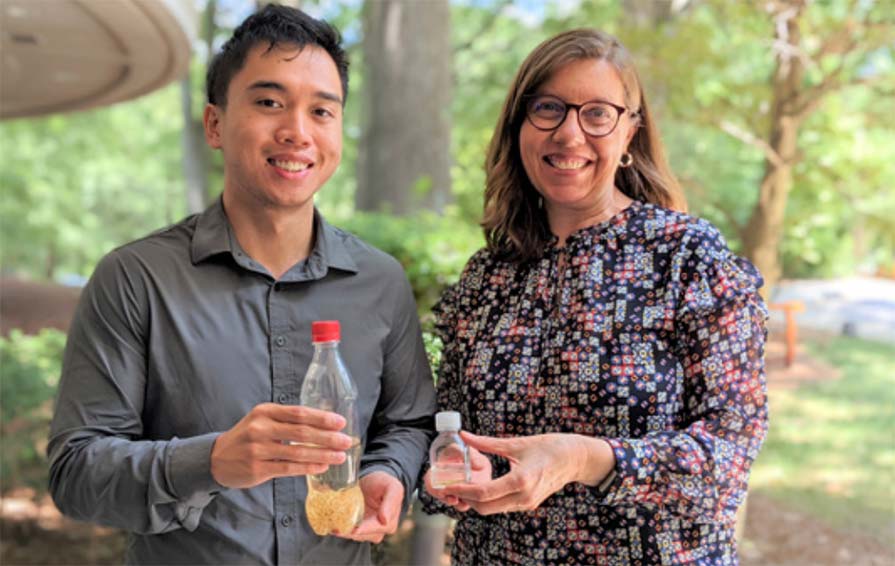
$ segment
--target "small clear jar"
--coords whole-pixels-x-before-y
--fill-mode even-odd
[[[436,429],[439,433],[430,447],[430,482],[434,489],[440,489],[453,484],[471,482],[471,472],[468,447],[463,441],[459,434],[461,427],[461,416],[458,412],[448,411],[436,413]]]

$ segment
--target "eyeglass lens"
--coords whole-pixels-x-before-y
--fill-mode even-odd
[[[531,100],[528,105],[528,117],[534,126],[543,130],[551,130],[560,126],[566,117],[570,108],[577,108],[578,119],[581,129],[589,135],[597,136],[609,134],[614,128],[620,116],[619,110],[611,104],[597,101],[587,103],[580,106],[567,104],[555,97],[549,96],[540,96]]]

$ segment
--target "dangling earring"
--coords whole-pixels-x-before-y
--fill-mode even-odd
[[[629,152],[625,152],[621,157],[619,163],[622,168],[626,168],[631,166],[633,164],[634,160],[633,156]]]
[[[544,197],[540,196],[538,198],[538,210],[543,209],[543,198]]]

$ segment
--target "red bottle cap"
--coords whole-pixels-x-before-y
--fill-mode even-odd
[[[339,321],[316,321],[312,323],[312,342],[315,343],[336,341],[340,341],[340,325]]]

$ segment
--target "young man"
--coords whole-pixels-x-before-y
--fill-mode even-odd
[[[127,563],[369,564],[370,544],[394,531],[415,481],[429,442],[435,398],[410,287],[397,261],[328,224],[314,211],[314,195],[334,172],[341,158],[342,112],[347,92],[347,64],[336,30],[294,9],[270,5],[246,20],[209,65],[205,127],[208,144],[223,152],[225,168],[223,197],[205,212],[111,252],[99,264],[83,295],[69,336],[49,445],[50,489],[59,508],[69,516],[130,530]],[[310,324],[323,318],[342,321],[342,354],[358,388],[360,429],[365,431],[361,486],[366,502],[365,519],[354,532],[322,538],[312,533],[304,514],[305,476],[343,461],[352,439],[338,431],[346,424],[339,415],[298,406],[302,379],[311,359]]]

